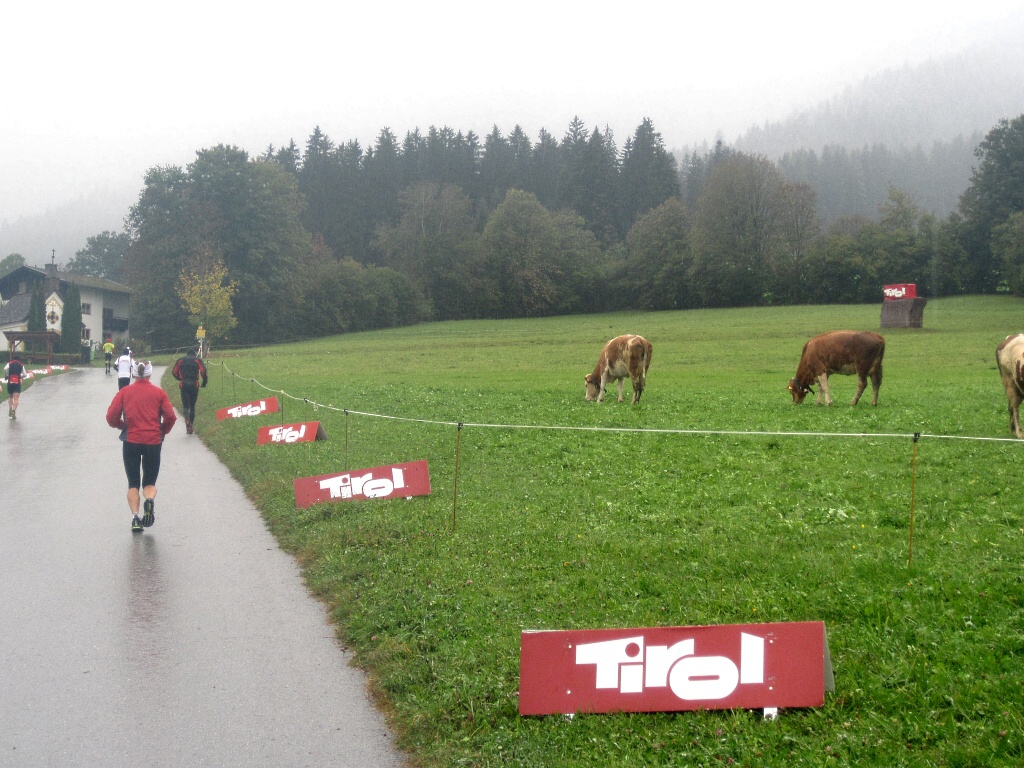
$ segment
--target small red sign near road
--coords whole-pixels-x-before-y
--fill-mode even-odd
[[[815,707],[824,704],[824,691],[833,687],[824,624],[820,622],[783,623],[632,629],[522,632],[519,707],[520,715],[570,714],[574,713],[678,711],[701,709]]]
[[[294,479],[294,486],[296,506],[302,508],[318,503],[330,501],[351,501],[375,498],[380,499],[428,495],[431,491],[427,461],[414,462],[362,469],[313,477]]]
[[[326,433],[319,421],[273,426],[264,426],[259,429],[257,439],[257,445],[280,443],[278,444],[288,444],[300,442],[311,442],[319,440],[326,440]]]
[[[276,413],[279,409],[279,404],[276,396],[241,404],[226,408],[220,409],[216,412],[217,421],[222,420],[260,415],[268,413]]]

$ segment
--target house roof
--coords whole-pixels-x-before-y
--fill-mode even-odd
[[[74,282],[80,287],[88,287],[118,293],[131,294],[131,289],[124,285],[110,280],[72,273],[58,271],[58,275],[61,280],[68,283]]]
[[[8,302],[0,306],[0,326],[5,326],[22,323],[27,321],[30,309],[31,301],[31,294],[25,293],[14,295]]]
[[[57,269],[56,275],[62,284],[69,286],[73,281],[80,287],[86,287],[115,293],[130,294],[131,290],[129,287],[117,282]],[[32,277],[38,280],[45,280],[48,276],[47,270],[26,265],[22,265],[0,276],[0,281],[20,271],[28,271]]]

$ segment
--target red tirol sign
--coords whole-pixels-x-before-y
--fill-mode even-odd
[[[431,491],[427,461],[418,461],[305,478],[294,479],[294,486],[296,506],[302,508],[318,503],[332,501],[351,501],[376,498],[381,499],[428,495]]]
[[[319,421],[273,426],[264,426],[259,429],[257,439],[257,445],[280,443],[287,444],[301,442],[312,442],[318,440],[326,440],[326,433]]]
[[[917,298],[916,288],[916,284],[895,284],[891,285],[885,285],[883,289],[884,300],[910,299]]]
[[[277,397],[272,397],[221,409],[216,412],[217,420],[221,420],[272,413],[278,412],[279,408]]]
[[[797,622],[738,625],[570,631],[525,631],[521,636],[519,711],[521,715],[673,711],[702,709],[812,707],[823,705],[825,689],[833,690],[831,667],[823,622]]]

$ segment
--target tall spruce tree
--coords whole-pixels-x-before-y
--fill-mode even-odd
[[[45,306],[42,283],[36,283],[33,288],[30,300],[30,306],[27,327],[28,332],[44,332],[46,329]],[[33,342],[29,346],[30,349],[35,350],[41,349],[41,345]]]
[[[993,230],[1005,222],[1012,213],[1024,211],[1024,175],[1020,172],[1024,164],[1024,113],[1013,120],[1002,119],[987,135],[975,151],[979,163],[974,171],[969,188],[961,196],[959,208],[964,220],[963,243],[970,256],[974,268],[972,290],[994,291],[1002,278],[1002,264],[993,256],[992,243]]]
[[[45,306],[45,302],[43,294],[43,287],[41,283],[37,283],[33,288],[30,301],[30,306],[27,327],[28,332],[44,332],[46,329]]]
[[[680,191],[676,159],[666,149],[661,134],[656,131],[650,118],[644,118],[641,124],[627,141],[622,154],[620,177],[620,232],[626,234],[638,215],[653,209],[672,197],[678,196]]]
[[[80,354],[82,345],[82,317],[80,291],[76,283],[72,282],[64,299],[64,304],[61,322],[61,332],[60,351],[69,354]]]

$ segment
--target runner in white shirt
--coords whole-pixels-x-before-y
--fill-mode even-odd
[[[122,355],[118,357],[114,364],[116,368],[118,377],[118,386],[119,390],[130,384],[133,375],[134,365],[130,347],[124,347]]]

